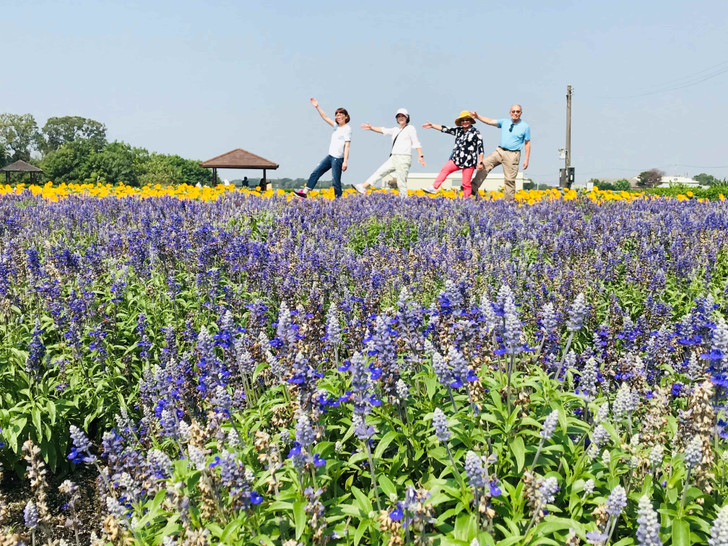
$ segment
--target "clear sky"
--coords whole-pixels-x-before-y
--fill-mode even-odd
[[[422,141],[427,167],[413,163],[413,172],[436,172],[448,160],[453,137],[419,127],[425,120],[450,125],[462,109],[473,109],[490,118],[507,117],[511,103],[520,103],[532,131],[532,156],[526,175],[541,183],[558,183],[559,150],[565,143],[565,97],[567,84],[573,85],[572,160],[580,183],[594,177],[630,177],[654,167],[675,175],[706,173],[728,179],[728,156],[725,137],[728,113],[728,0],[592,1],[379,1],[170,1],[0,0],[0,49],[3,53],[0,112],[33,114],[41,128],[50,116],[79,115],[106,123],[109,140],[120,140],[154,151],[205,160],[240,146],[281,165],[270,177],[306,177],[327,152],[330,130],[307,101],[314,96],[330,116],[339,105],[349,109],[353,131],[349,169],[343,183],[361,182],[389,155],[389,138],[359,129],[362,122],[393,127],[396,108],[408,107]],[[498,145],[498,129],[480,124],[487,154]],[[244,173],[230,172],[222,175],[231,179]]]

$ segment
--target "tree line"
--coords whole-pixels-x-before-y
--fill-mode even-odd
[[[0,168],[21,159],[42,169],[46,180],[70,183],[123,183],[133,186],[141,186],[149,184],[212,184],[212,170],[200,167],[199,161],[183,158],[178,155],[158,154],[120,141],[108,142],[106,136],[106,126],[98,121],[78,116],[50,117],[43,127],[39,128],[32,114],[19,114],[1,113],[0,118]],[[18,173],[12,176],[16,182],[25,181],[28,176]]]

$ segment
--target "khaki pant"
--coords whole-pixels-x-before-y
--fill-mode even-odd
[[[515,200],[515,180],[518,174],[521,151],[509,151],[498,147],[495,151],[485,158],[484,163],[484,170],[477,171],[472,183],[472,188],[473,196],[478,198],[478,192],[480,187],[490,171],[498,165],[502,165],[505,179],[504,196],[506,200]]]
[[[364,182],[373,185],[385,176],[394,172],[397,182],[398,191],[402,197],[408,197],[407,181],[412,159],[410,154],[393,154]]]

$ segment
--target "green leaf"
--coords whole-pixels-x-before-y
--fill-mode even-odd
[[[522,436],[516,436],[510,443],[510,448],[515,457],[517,465],[517,470],[520,474],[524,466],[525,458],[525,448]]]
[[[373,456],[375,459],[379,459],[392,441],[396,438],[399,433],[395,431],[389,431],[383,437],[378,444]]]
[[[295,527],[296,531],[296,539],[298,540],[302,535],[305,529],[306,525],[306,520],[305,509],[306,501],[302,500],[294,501],[293,507]]]
[[[351,490],[357,500],[357,504],[366,517],[372,510],[372,506],[371,502],[367,496],[358,488],[352,485]]]
[[[395,495],[398,493],[396,487],[390,479],[386,475],[382,475],[378,477],[378,483],[383,493],[388,496]]]
[[[672,523],[672,546],[688,546],[691,544],[690,539],[690,527],[688,522],[683,519],[675,519]]]

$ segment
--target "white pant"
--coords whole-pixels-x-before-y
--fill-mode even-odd
[[[365,184],[373,184],[387,175],[394,172],[397,181],[397,185],[399,192],[402,197],[407,197],[407,179],[411,164],[412,159],[410,154],[393,154],[366,180]]]

